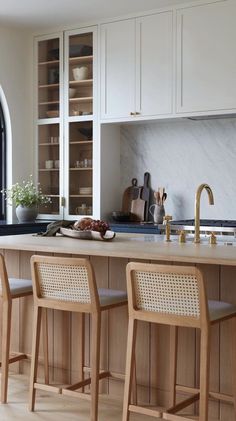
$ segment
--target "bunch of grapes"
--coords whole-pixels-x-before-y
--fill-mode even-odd
[[[110,228],[108,224],[104,221],[100,220],[93,220],[86,226],[85,230],[88,230],[100,232],[100,233],[105,234],[107,230],[111,229]]]

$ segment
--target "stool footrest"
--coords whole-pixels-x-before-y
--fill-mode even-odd
[[[200,421],[198,417],[197,418],[193,416],[186,417],[183,415],[179,415],[167,413],[163,413],[161,418],[170,421],[187,421],[196,420]]]
[[[34,383],[34,389],[36,389],[40,390],[54,393],[59,394],[63,393],[62,392],[62,388],[61,387],[45,384],[38,383]]]
[[[192,396],[187,399],[184,400],[170,408],[165,411],[166,413],[170,414],[174,414],[185,408],[198,400],[199,400],[200,394],[201,393],[198,393]]]
[[[158,419],[162,417],[162,414],[164,409],[159,407],[160,408],[153,409],[149,409],[151,408],[135,405],[129,405],[129,412],[136,413],[144,415],[147,415]]]
[[[61,392],[63,395],[70,396],[86,400],[90,401],[91,399],[91,395],[86,393],[79,392],[72,390],[66,389],[68,388],[63,388]]]
[[[63,389],[65,390],[69,390],[74,391],[83,387],[91,384],[91,377],[87,379],[86,379],[74,384],[69,386]],[[99,377],[99,381],[100,380],[104,378],[109,377],[110,374],[109,371],[103,371],[105,372],[101,372],[98,377]]]
[[[209,393],[209,397],[215,400],[220,400],[234,404],[234,397],[230,395],[218,392],[214,392],[210,391]],[[193,394],[201,392],[200,391],[200,389],[181,385],[176,385],[176,391]]]
[[[23,353],[16,353],[12,354],[12,356],[10,356],[9,360],[9,364],[25,359],[27,359],[27,355]],[[0,366],[1,368],[2,364],[0,361]]]

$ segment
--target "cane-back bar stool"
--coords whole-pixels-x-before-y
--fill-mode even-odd
[[[235,411],[236,398],[236,305],[217,301],[207,301],[203,276],[199,269],[192,267],[138,263],[131,262],[127,266],[127,283],[129,318],[126,371],[123,412],[123,421],[128,421],[130,412],[138,412],[157,418],[161,416],[165,419],[174,421],[190,419],[176,413],[200,399],[199,412],[199,421],[208,421],[208,396],[233,402]],[[170,366],[170,409],[160,411],[135,405],[130,405],[131,385],[131,378],[134,367],[135,346],[138,320],[169,325],[171,333]],[[210,325],[232,318],[232,321],[233,391],[232,396],[226,396],[222,394],[209,392]],[[176,384],[177,344],[177,326],[197,328],[200,330],[200,388],[191,389],[180,385],[180,390]],[[191,392],[192,396],[176,405],[176,390]]]
[[[94,272],[92,267],[88,259],[74,258],[62,258],[47,256],[37,256],[31,257],[31,264],[33,285],[34,303],[34,323],[32,358],[30,385],[30,410],[34,411],[36,389],[44,389],[44,385],[37,383],[37,371],[41,315],[42,309],[47,308],[82,313],[86,313],[91,315],[92,328],[91,329],[91,378],[79,382],[66,388],[57,388],[57,393],[59,393],[88,399],[88,394],[80,393],[76,391],[91,383],[91,412],[90,421],[97,421],[98,415],[98,404],[99,380],[108,376],[110,372],[99,372],[100,352],[101,316],[102,311],[118,307],[119,306],[127,305],[127,295],[125,291],[120,291],[108,289],[97,289]],[[46,390],[50,391],[55,391],[55,386],[49,385]]]
[[[4,257],[1,253],[0,256],[0,276],[1,280],[0,285],[1,311],[2,342],[1,374],[1,403],[7,403],[8,380],[9,364],[22,360],[28,357],[23,353],[14,353],[10,358],[10,347],[11,325],[12,301],[14,299],[32,295],[32,284],[31,280],[8,278]]]

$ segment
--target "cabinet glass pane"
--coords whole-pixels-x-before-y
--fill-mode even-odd
[[[59,181],[60,163],[59,156],[60,158],[59,149],[59,124],[47,124],[38,126],[38,180],[40,183],[43,194],[48,195],[51,199],[51,204],[47,204],[47,206],[40,206],[40,213],[45,214],[59,214]]]
[[[75,35],[69,37],[69,96],[68,94],[69,102],[69,116],[75,116],[88,115],[93,114],[93,34],[91,33]]]
[[[38,42],[38,117],[39,119],[48,118],[55,118],[59,117],[60,108],[59,105],[59,87],[60,73],[59,60],[60,56],[59,51],[59,39],[58,38]]]
[[[93,188],[92,184],[93,176],[93,121],[84,121],[82,122],[73,122],[69,123],[69,214],[74,215],[74,214],[83,215],[92,215],[93,211]]]

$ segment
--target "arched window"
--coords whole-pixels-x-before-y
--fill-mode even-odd
[[[3,110],[0,102],[0,166],[1,164],[0,171],[0,190],[5,189],[6,187],[6,127]],[[6,202],[2,194],[1,193],[0,200],[0,220],[2,220],[6,219]]]

